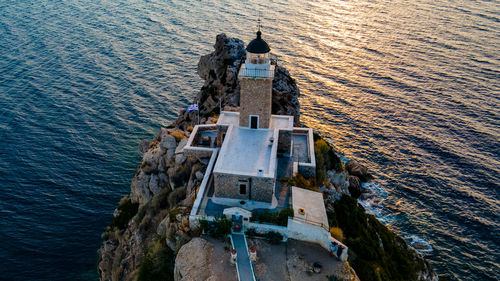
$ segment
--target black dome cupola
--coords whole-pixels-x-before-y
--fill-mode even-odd
[[[268,44],[265,40],[262,39],[262,33],[259,28],[259,31],[255,34],[257,34],[257,37],[248,44],[246,50],[251,53],[258,54],[262,54],[270,52],[271,50]]]

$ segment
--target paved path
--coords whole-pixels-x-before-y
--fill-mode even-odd
[[[237,264],[239,279],[241,281],[255,281],[252,266],[250,262],[248,254],[248,250],[246,240],[244,234],[240,234],[232,233],[231,237],[233,245],[237,252]]]

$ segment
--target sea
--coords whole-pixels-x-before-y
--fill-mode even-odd
[[[378,195],[360,203],[413,245],[415,241],[425,246],[424,253],[439,274],[451,280],[500,280],[500,2],[483,0],[292,0],[286,1],[238,0],[0,0],[0,280],[98,280],[97,266],[101,235],[110,221],[120,198],[129,194],[131,180],[140,161],[138,145],[142,139],[152,139],[162,126],[170,124],[181,110],[190,104],[203,83],[196,72],[199,56],[212,52],[216,34],[223,33],[248,42],[254,38],[260,16],[264,40],[268,41],[280,65],[285,66],[296,80],[301,91],[301,121],[324,135],[346,159],[356,159],[368,167],[377,179],[365,186]]]

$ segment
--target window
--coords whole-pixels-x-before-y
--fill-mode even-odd
[[[259,125],[259,116],[257,115],[250,115],[250,128],[254,129],[258,129]]]
[[[240,183],[240,194],[242,195],[246,194],[247,185],[245,184]]]

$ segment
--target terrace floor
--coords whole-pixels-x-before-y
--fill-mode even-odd
[[[309,137],[305,134],[292,134],[293,147],[292,154],[293,159],[297,162],[309,162],[308,147],[307,138]]]

